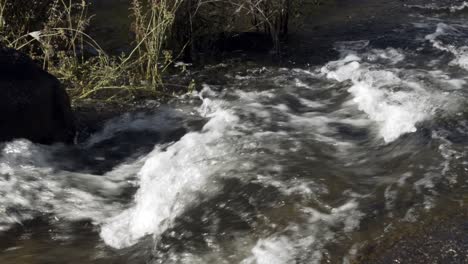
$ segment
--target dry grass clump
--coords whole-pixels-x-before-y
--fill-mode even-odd
[[[203,35],[214,35],[221,32],[256,31],[270,35],[276,51],[279,52],[280,41],[288,32],[288,23],[295,7],[301,0],[131,0],[129,15],[133,21],[131,31],[134,37],[133,46],[126,54],[109,56],[94,39],[88,35],[86,30],[92,19],[88,12],[90,0],[0,0],[0,42],[28,54],[50,72],[59,78],[69,90],[73,98],[81,98],[94,97],[99,94],[106,99],[113,99],[122,94],[130,94],[137,90],[143,90],[153,93],[158,93],[164,85],[163,76],[175,58],[190,47],[194,38]]]
[[[89,1],[85,0],[78,1],[70,0],[0,0],[0,40],[3,44],[27,53],[47,70],[57,76],[66,86],[74,98],[86,98],[104,90],[113,91],[103,93],[107,99],[115,98],[119,93],[128,94],[135,90],[146,90],[156,92],[163,84],[162,75],[172,61],[172,54],[164,49],[166,39],[173,22],[175,13],[182,0],[134,0],[130,11],[134,20],[135,46],[131,52],[117,56],[110,56],[86,33],[86,29],[92,19],[88,14]]]

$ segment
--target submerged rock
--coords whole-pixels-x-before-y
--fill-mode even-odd
[[[0,48],[0,141],[6,141],[18,138],[25,138],[38,143],[48,144],[56,142],[72,143],[76,133],[74,117],[71,108],[69,98],[65,90],[60,83],[55,77],[43,70],[29,57],[13,49],[5,48]]]

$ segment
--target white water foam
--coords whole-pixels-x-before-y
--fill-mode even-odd
[[[119,204],[111,201],[119,196],[126,183],[112,180],[104,176],[68,172],[55,170],[48,164],[47,159],[49,152],[47,148],[32,143],[26,140],[17,140],[6,144],[1,152],[0,165],[0,230],[8,229],[12,224],[16,224],[43,214],[52,214],[58,219],[64,218],[69,220],[92,219],[96,224],[111,216],[123,207]]]
[[[461,11],[468,7],[468,2],[465,1],[457,5],[455,5],[441,6],[433,3],[424,5],[412,5],[406,4],[405,6],[409,8],[423,9],[434,10],[438,11],[438,10],[442,11],[446,10],[452,12],[452,13]]]
[[[208,195],[216,186],[216,179],[229,165],[219,158],[231,155],[232,144],[226,139],[231,129],[238,122],[238,118],[230,111],[223,108],[222,101],[214,101],[208,98],[203,98],[203,104],[199,112],[210,119],[201,132],[188,133],[177,142],[170,146],[165,150],[157,148],[150,154],[145,164],[139,173],[140,188],[135,197],[135,206],[108,220],[102,228],[101,235],[106,243],[116,248],[120,248],[132,245],[145,235],[160,236],[186,208],[196,202],[200,195]]]
[[[294,262],[295,250],[294,245],[288,238],[284,236],[279,237],[273,237],[265,239],[260,239],[252,250],[252,256],[242,261],[241,264],[285,264]]]
[[[239,90],[230,91],[229,95],[238,98],[233,102],[225,101],[207,87],[199,94],[204,103],[198,110],[199,114],[210,119],[200,132],[192,132],[187,134],[178,141],[166,148],[156,148],[148,157],[145,164],[138,174],[140,187],[134,199],[134,205],[120,214],[108,220],[102,227],[101,236],[108,245],[117,248],[132,246],[145,236],[153,236],[157,240],[187,209],[198,204],[204,199],[208,199],[218,191],[218,182],[222,177],[243,176],[243,180],[249,180],[262,171],[276,175],[281,172],[281,164],[271,165],[271,161],[266,158],[265,150],[275,155],[286,155],[300,149],[300,142],[293,141],[287,130],[271,131],[269,126],[279,124],[287,129],[293,128],[313,136],[320,140],[325,137],[320,133],[328,133],[327,123],[337,121],[336,117],[322,118],[318,112],[306,115],[299,121],[299,115],[293,114],[287,105],[277,102],[278,96],[272,91],[246,92]],[[308,186],[295,184],[294,192],[302,192]],[[329,138],[327,142],[335,144],[336,140]],[[281,143],[291,145],[287,150]],[[312,129],[304,130],[304,126]]]
[[[435,112],[435,110],[444,100],[441,95],[435,94],[416,82],[403,79],[399,77],[400,70],[389,68],[381,69],[375,66],[379,64],[371,65],[365,62],[358,56],[354,54],[350,54],[342,59],[337,61],[330,62],[320,70],[327,78],[342,82],[351,81],[351,86],[348,90],[353,97],[352,102],[356,104],[360,110],[364,111],[378,126],[379,135],[388,143],[393,141],[404,134],[417,131],[416,124],[430,118]],[[402,57],[392,52],[392,58],[397,61],[401,61]],[[385,55],[386,59],[390,57]]]
[[[357,208],[358,205],[356,201],[351,200],[339,207],[335,208],[330,207],[327,213],[320,212],[312,208],[305,207],[301,208],[306,224],[291,224],[282,232],[285,234],[279,234],[265,238],[259,239],[251,251],[251,255],[242,261],[241,264],[261,264],[266,263],[285,264],[294,262],[318,264],[322,262],[327,250],[324,248],[326,244],[333,241],[339,237],[355,230],[359,227],[360,220],[363,215]]]
[[[148,157],[143,156],[129,161],[124,161],[103,175],[98,175],[79,173],[56,169],[53,153],[69,147],[61,145],[45,146],[32,143],[26,140],[16,140],[3,144],[0,150],[0,231],[8,229],[15,224],[21,224],[25,221],[41,215],[50,215],[57,220],[92,220],[94,224],[99,224],[125,209],[125,205],[117,201],[125,189],[133,187],[136,175]],[[103,130],[96,134],[91,136],[89,140],[82,145],[76,146],[84,150],[96,144],[111,138],[117,133],[126,131],[151,130],[163,133],[167,130],[178,126],[173,125],[181,118],[177,112],[164,110],[152,115],[136,114],[128,114],[110,121],[105,126]]]
[[[466,8],[468,8],[468,2],[465,1],[459,5],[451,6],[450,9],[451,12],[455,12],[463,10]]]
[[[438,23],[437,27],[435,32],[426,36],[425,39],[431,42],[435,48],[444,51],[451,53],[456,57],[451,63],[453,65],[457,65],[463,69],[468,70],[468,46],[457,47],[452,44],[445,44],[437,38],[441,36],[448,35],[460,35],[457,29],[444,23]]]

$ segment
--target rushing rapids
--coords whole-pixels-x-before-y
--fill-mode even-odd
[[[205,81],[202,91],[187,94],[152,112],[126,115],[109,121],[103,130],[77,146],[43,146],[20,140],[4,143],[0,148],[0,263],[32,263],[37,258],[45,263],[79,263],[85,258],[87,263],[350,263],[359,252],[374,241],[394,232],[401,223],[416,224],[442,207],[464,210],[463,199],[467,186],[468,115],[466,104],[468,82],[468,28],[465,14],[466,2],[441,1],[428,4],[414,2],[400,7],[407,15],[402,26],[386,34],[385,38],[398,40],[382,48],[381,36],[370,32],[368,39],[337,39],[333,45],[339,56],[323,65],[298,67],[251,66],[237,67],[222,64],[210,66],[210,70],[224,74],[225,83]],[[173,137],[183,127],[186,134]]]

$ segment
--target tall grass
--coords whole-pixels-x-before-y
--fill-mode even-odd
[[[32,56],[35,60],[40,61],[44,68],[54,67],[57,62],[65,56],[72,58],[78,61],[84,59],[83,55],[85,46],[91,47],[96,50],[103,52],[100,47],[85,31],[90,19],[87,15],[88,3],[84,0],[78,2],[70,0],[52,0],[32,1],[30,5],[23,5],[23,0],[0,0],[0,5],[2,8],[3,27],[1,29],[1,38],[5,45],[27,53]],[[35,7],[47,8],[42,12],[36,12]]]
[[[86,29],[92,19],[88,14],[89,0],[0,0],[0,34],[2,42],[6,45],[27,53],[41,65],[59,78],[68,87],[73,98],[85,98],[101,93],[106,99],[113,98],[120,94],[128,94],[136,90],[150,90],[155,92],[164,85],[162,76],[172,61],[172,56],[171,52],[164,50],[176,12],[182,0],[132,0],[132,7],[129,11],[134,21],[132,30],[135,34],[134,47],[129,53],[118,56],[111,56],[106,53],[95,40],[86,33]]]
[[[174,50],[181,52],[196,36],[236,30],[247,31],[254,29],[271,35],[276,50],[279,50],[281,36],[287,33],[291,2],[295,2],[303,0],[129,0],[131,4],[129,15],[133,21],[131,31],[134,37],[133,45],[127,53],[119,56],[107,54],[104,50],[86,31],[93,18],[88,14],[89,0],[0,0],[0,40],[3,44],[27,53],[43,67],[58,77],[66,86],[74,98],[83,98],[92,97],[112,99],[124,94],[130,95],[136,91],[146,91],[157,94],[164,85],[164,75],[177,55],[173,55]],[[170,42],[178,32],[185,32],[185,37],[179,38],[178,43]],[[243,28],[243,20],[250,20],[249,26]]]
[[[183,0],[132,0],[132,15],[134,19],[133,29],[135,33],[137,45],[130,55],[130,59],[135,51],[138,55],[135,61],[143,77],[151,83],[155,87],[162,83],[161,74],[165,70],[172,60],[172,55],[170,51],[164,49],[167,38],[174,22],[176,13]]]
[[[5,24],[4,12],[5,10],[6,4],[6,0],[5,1],[5,2],[0,2],[0,34],[4,35],[2,33],[4,32]]]

